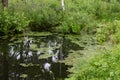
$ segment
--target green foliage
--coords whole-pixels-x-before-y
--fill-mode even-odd
[[[120,20],[116,20],[115,23],[115,32],[112,36],[111,34],[111,38],[112,42],[118,44],[120,41],[119,42],[120,38],[120,34],[119,36],[120,32]]]
[[[120,30],[120,20],[115,20],[112,22],[106,22],[99,24],[98,25],[96,36],[99,43],[102,43],[106,41],[112,41],[114,43],[119,43],[120,35],[119,36]]]
[[[25,2],[24,1],[20,1],[16,3],[15,2],[12,4],[15,4],[10,6],[14,6],[14,10],[16,11],[20,10],[20,13],[22,10],[25,14],[25,16],[31,20],[32,20],[30,23],[29,27],[33,30],[38,30],[36,31],[44,30],[48,30],[50,28],[60,24],[60,19],[62,18],[61,14],[62,16],[61,10],[62,12],[61,8],[61,4],[60,3],[59,5],[60,1],[54,0],[45,0],[41,1],[37,0],[33,1],[34,0],[30,0]]]
[[[79,64],[78,66],[78,63],[76,68],[78,68],[80,69],[76,71],[78,72],[76,73],[72,76],[73,77],[66,79],[69,80],[119,80],[120,78],[120,71],[119,69],[120,65],[118,65],[120,62],[120,46],[118,45],[116,46],[109,51],[108,50],[103,52],[100,54],[98,54],[91,58],[88,62],[89,63],[84,63],[84,65]],[[82,67],[80,68],[78,67]]]
[[[93,17],[94,15],[90,13],[90,14],[83,8],[82,7],[85,2],[86,2],[88,1],[77,0],[79,1],[75,0],[76,1],[70,0],[68,1],[66,0],[66,5],[65,3],[66,7],[66,11],[64,12],[64,16],[61,27],[61,31],[62,29],[65,34],[65,32],[70,33],[77,33],[78,34],[82,31],[80,30],[88,31],[89,28],[94,26],[95,20],[94,19],[96,18]],[[89,8],[90,6],[91,5],[88,4],[84,5],[84,7]],[[83,4],[81,4],[82,1]],[[90,2],[89,0],[88,3]]]
[[[60,20],[62,16],[61,15],[61,8],[58,3],[58,1],[55,1],[51,0],[53,1],[46,0],[44,1],[41,2],[43,3],[37,1],[36,5],[33,7],[32,5],[32,10],[29,11],[28,17],[32,18],[32,23],[30,25],[32,30],[34,30],[34,29],[39,31],[40,30],[49,30],[49,28],[53,27],[60,24]]]
[[[0,13],[0,31],[2,34],[6,34],[13,33],[15,31],[20,31],[24,30],[25,27],[29,24],[29,20],[27,20],[27,19],[24,14],[25,13],[11,12],[7,9],[1,12]]]
[[[107,21],[111,21],[120,19],[120,11],[119,7],[120,5],[118,1],[116,0],[112,1],[108,2],[110,1],[100,0],[73,0],[75,1],[71,0],[65,0],[66,5],[65,7],[66,9],[64,13],[64,16],[61,27],[59,29],[65,33],[65,32],[70,33],[79,33],[82,31],[80,30],[85,31],[89,33],[93,33],[95,30],[98,24],[102,22],[100,21],[104,21],[103,20],[107,22]]]
[[[102,21],[106,21],[105,25],[108,26],[109,22],[113,22],[115,20],[120,20],[120,4],[119,0],[65,0],[65,11],[62,11],[61,0],[24,0],[10,0],[8,8],[9,8],[9,13],[11,12],[18,13],[14,15],[16,15],[20,14],[21,15],[18,15],[23,17],[23,13],[25,18],[26,17],[29,21],[30,20],[29,24],[27,24],[31,30],[40,31],[48,30],[51,31],[55,31],[65,33],[71,33],[80,34],[82,30],[88,33],[95,33],[97,27],[99,23],[100,25]],[[105,35],[99,35],[103,37],[103,41],[102,39],[101,42],[104,41],[105,41]],[[10,14],[9,14],[10,16],[12,15]],[[21,19],[20,21],[22,21]]]

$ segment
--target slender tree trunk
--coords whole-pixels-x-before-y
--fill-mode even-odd
[[[8,7],[8,0],[2,0],[2,2],[3,8]]]
[[[64,1],[65,0],[61,0],[62,10],[64,11],[65,10]]]

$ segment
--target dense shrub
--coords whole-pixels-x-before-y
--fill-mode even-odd
[[[20,31],[24,30],[24,29],[27,25],[28,27],[29,21],[25,16],[24,13],[14,12],[9,11],[9,9],[7,9],[5,10],[0,12],[0,32],[1,34],[5,34],[14,33],[16,31],[20,32]]]
[[[119,32],[120,34],[120,20],[115,20],[111,22],[104,22],[100,24],[98,24],[98,26],[96,36],[99,43],[102,43],[107,41],[111,41],[113,43],[119,43],[120,37]]]
[[[50,28],[60,24],[61,19],[62,17],[62,13],[61,4],[59,0],[45,0],[41,1],[37,0],[33,1],[34,0],[30,0],[25,2],[24,1],[20,1],[16,3],[17,2],[12,3],[14,2],[10,2],[14,5],[11,6],[14,6],[14,10],[16,11],[20,10],[21,13],[21,11],[25,13],[26,17],[30,19],[31,21],[29,27],[33,30],[42,31],[40,30],[44,31],[49,29]]]
[[[120,46],[118,45],[116,46],[112,49],[108,51],[103,52],[100,54],[98,54],[91,58],[88,62],[89,63],[84,63],[84,65],[80,65],[80,64],[77,66],[79,69],[79,71],[76,71],[79,73],[74,74],[72,77],[67,79],[68,80],[119,80],[120,78],[120,69],[119,71],[120,64],[119,66],[120,62],[120,52],[119,54],[120,50]],[[82,68],[79,68],[80,66]]]
[[[119,20],[120,18],[120,11],[119,7],[120,5],[118,1],[116,0],[112,1],[112,0],[111,1],[101,0],[73,0],[75,1],[71,0],[66,0],[65,3],[66,1],[65,8],[66,6],[66,11],[64,13],[64,18],[62,22],[62,24],[59,28],[61,31],[69,33],[80,33],[81,31],[81,30],[92,33],[94,32],[98,24],[102,22],[100,21],[104,21],[103,20],[107,22],[108,21]]]
[[[14,12],[18,14],[24,13],[24,17],[25,17],[31,21],[28,26],[32,30],[42,31],[47,30],[51,30],[56,29],[57,32],[70,33],[80,34],[82,30],[83,31],[90,33],[96,32],[96,29],[97,25],[101,23],[101,21],[107,21],[111,22],[115,20],[119,20],[120,18],[120,5],[118,0],[65,0],[65,11],[62,11],[61,2],[61,0],[24,0],[11,0],[9,1],[9,5],[8,7],[10,12]]]
[[[89,28],[94,26],[95,27],[94,25],[97,24],[94,22],[97,22],[93,19],[95,19],[94,14],[88,12],[87,9],[89,9],[87,8],[92,9],[91,6],[93,5],[89,5],[92,3],[88,3],[91,1],[85,0],[86,1],[80,0],[76,0],[72,1],[74,0],[68,0],[70,1],[66,0],[66,4],[65,5],[66,9],[64,13],[64,17],[62,23],[61,27],[60,25],[61,32],[62,30],[65,34],[66,32],[69,33],[79,33],[82,31],[80,30],[88,31]],[[91,2],[93,2],[92,0]]]

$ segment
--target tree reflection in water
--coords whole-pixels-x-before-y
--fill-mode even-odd
[[[20,43],[16,43],[12,42],[12,45],[7,45],[10,43],[9,40],[0,40],[0,80],[60,80],[64,80],[65,77],[67,77],[67,66],[63,63],[57,62],[62,59],[63,59],[64,55],[63,57],[62,51],[61,49],[62,45],[58,47],[55,46],[61,43],[59,39],[58,42],[55,40],[47,40],[44,38],[40,38],[38,42],[34,41],[27,36],[28,37],[24,37],[24,40]],[[48,48],[48,51],[44,52],[43,52],[39,50],[31,50],[30,46],[33,44],[38,44],[39,46],[41,42],[43,43],[44,41],[45,45],[46,46],[43,46]],[[50,55],[52,55],[46,58],[38,58],[43,54],[49,54],[49,53],[46,53],[49,51],[49,47],[51,49],[52,47],[52,53],[50,53]],[[39,47],[38,45],[37,47]]]

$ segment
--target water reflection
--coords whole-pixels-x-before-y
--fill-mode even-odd
[[[72,49],[73,44],[71,42],[70,44],[70,40],[65,39],[62,37],[61,37],[50,35],[51,36],[43,37],[31,37],[27,36],[23,37],[23,41],[16,43],[16,41],[13,41],[11,45],[11,42],[8,40],[0,40],[0,80],[64,80],[64,78],[66,78],[68,74],[67,70],[69,66],[65,65],[65,64],[60,62],[60,60],[62,60],[67,56],[69,48],[70,49]],[[70,45],[72,44],[72,46]],[[77,47],[79,47],[78,45]]]
[[[44,67],[45,71],[50,72],[50,70],[51,64],[47,62],[44,64]]]

